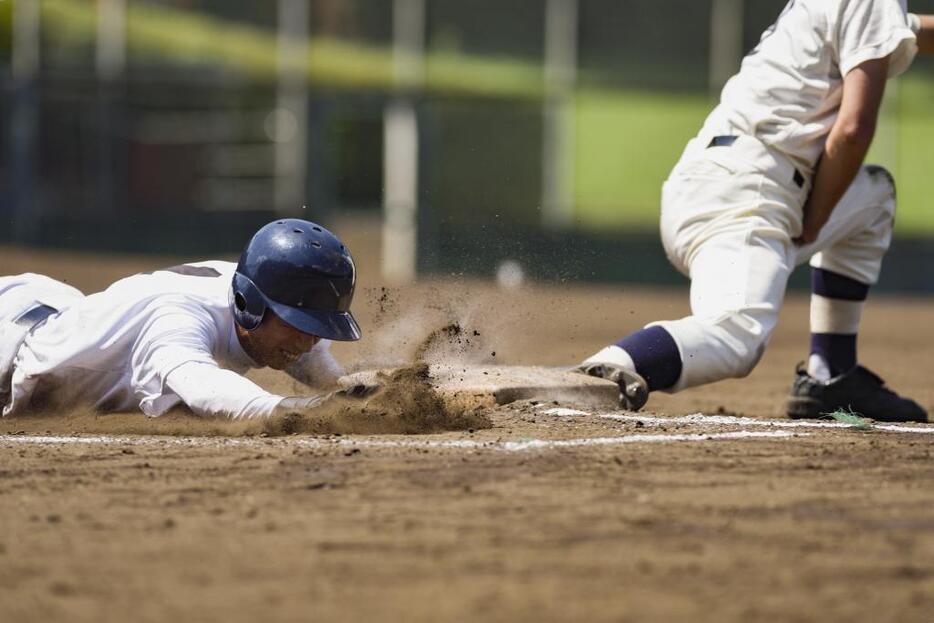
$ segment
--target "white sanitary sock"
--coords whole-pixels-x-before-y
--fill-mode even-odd
[[[832,378],[828,362],[821,356],[815,353],[810,355],[807,364],[807,371],[808,375],[815,379],[823,382],[827,382]]]
[[[611,345],[604,348],[585,360],[583,364],[606,363],[617,365],[631,372],[636,372],[636,367],[630,355],[620,347],[616,345]]]

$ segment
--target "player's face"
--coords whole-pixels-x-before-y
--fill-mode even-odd
[[[267,310],[261,323],[257,328],[247,334],[246,339],[241,338],[241,342],[248,354],[257,364],[279,370],[286,368],[310,350],[321,338],[299,331],[284,322],[270,310]]]

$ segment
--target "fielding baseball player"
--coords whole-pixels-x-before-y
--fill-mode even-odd
[[[695,138],[690,141],[662,189],[661,238],[671,263],[691,279],[691,316],[679,320],[656,322],[585,359],[579,370],[620,383],[622,407],[637,411],[653,390],[676,391],[730,377],[745,377],[759,361],[774,329],[790,272],[809,258],[812,269],[811,348],[807,364],[798,369],[786,410],[791,418],[818,417],[844,407],[878,420],[926,421],[925,411],[915,402],[890,392],[879,377],[857,363],[856,338],[862,309],[891,239],[896,194],[891,175],[883,168],[861,164],[872,140],[886,80],[905,71],[917,51],[934,54],[934,16],[908,15],[905,0],[792,0],[742,63],[740,71],[724,86],[719,103]]]
[[[262,418],[278,412],[297,412],[320,404],[328,395],[285,397],[269,393],[241,375],[250,368],[267,367],[285,371],[304,384],[324,389],[333,387],[342,370],[329,351],[329,340],[358,340],[361,332],[349,310],[355,286],[355,268],[350,253],[332,233],[311,222],[287,218],[266,225],[253,236],[237,264],[220,261],[192,263],[135,275],[118,281],[103,291],[87,296],[67,285],[36,273],[0,278],[0,402],[4,416],[77,404],[89,404],[103,411],[138,410],[149,416],[159,416],[181,402],[198,415],[223,416],[235,419]]]

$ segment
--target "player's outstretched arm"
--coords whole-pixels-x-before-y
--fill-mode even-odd
[[[918,49],[919,53],[928,54],[934,54],[934,15],[914,15],[911,19],[918,18],[912,25],[912,29],[916,31]]]
[[[854,68],[845,76],[842,101],[838,117],[827,139],[824,152],[818,164],[811,191],[805,206],[802,231],[794,243],[804,245],[814,242],[835,207],[855,177],[872,142],[888,72],[888,57],[866,61]]]
[[[166,376],[165,383],[193,413],[200,416],[223,417],[234,419],[251,419],[272,416],[283,397],[266,391],[248,379],[235,372],[220,368],[213,364],[193,361],[177,367]]]
[[[248,379],[232,371],[201,362],[192,362],[180,366],[166,376],[166,385],[181,398],[183,403],[199,416],[224,417],[236,420],[251,419],[261,419],[276,415],[295,413],[306,414],[335,400],[366,398],[379,389],[379,386],[358,385],[325,394],[285,397],[267,392]]]

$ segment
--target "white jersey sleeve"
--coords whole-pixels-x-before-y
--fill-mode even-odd
[[[166,384],[195,414],[202,416],[222,416],[234,419],[246,419],[267,417],[273,414],[282,397],[267,392],[248,379],[232,371],[201,362],[190,362],[177,367],[167,375]]]
[[[151,315],[137,338],[132,350],[132,385],[142,411],[149,416],[161,415],[181,400],[198,415],[221,415],[235,418],[268,415],[282,398],[264,390],[239,374],[219,368],[212,351],[212,345],[219,343],[216,326],[209,314],[192,305],[163,305]]]
[[[888,76],[893,77],[905,71],[911,63],[917,51],[916,37],[910,28],[904,3],[897,0],[847,0],[841,3],[836,40],[837,46],[837,59],[841,75],[845,76],[854,68],[867,61],[884,58],[891,55]]]

